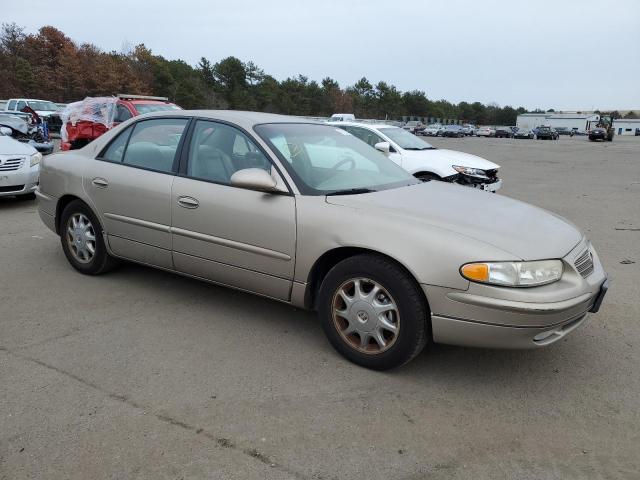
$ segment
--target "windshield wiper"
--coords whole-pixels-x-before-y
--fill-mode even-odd
[[[404,147],[405,150],[420,151],[424,150],[428,150],[435,149],[435,147]]]
[[[326,196],[341,195],[350,195],[367,193],[371,193],[377,191],[367,188],[350,188],[352,189],[348,189],[338,190],[332,191],[325,194]]]

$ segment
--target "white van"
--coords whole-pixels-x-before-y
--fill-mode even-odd
[[[354,122],[355,118],[354,114],[338,113],[336,113],[331,116],[328,121],[331,122]]]

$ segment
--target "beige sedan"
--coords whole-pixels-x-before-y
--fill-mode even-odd
[[[558,216],[515,200],[441,182],[419,181],[377,151],[341,129],[296,118],[249,112],[182,111],[146,115],[129,120],[80,150],[49,156],[42,161],[38,195],[40,216],[46,225],[60,236],[62,247],[71,265],[81,273],[94,275],[108,271],[120,260],[128,260],[242,290],[317,311],[330,343],[349,360],[369,368],[384,369],[400,366],[415,357],[429,342],[504,348],[532,348],[552,344],[583,323],[589,311],[597,312],[608,285],[596,251],[578,229]]]

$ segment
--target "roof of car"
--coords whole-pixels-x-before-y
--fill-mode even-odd
[[[296,123],[321,124],[321,122],[292,116],[258,112],[227,110],[173,110],[150,113],[137,118],[146,118],[158,116],[183,116],[209,118],[215,120],[226,121],[240,126],[244,128],[251,128],[256,125],[266,123]],[[348,122],[338,122],[345,125]]]
[[[134,104],[172,104],[172,102],[168,101],[153,99],[137,99],[121,98],[117,100],[123,102],[128,102]]]
[[[329,125],[336,126],[349,126],[366,127],[375,129],[384,128],[401,128],[393,125],[382,123],[372,123],[362,122],[342,121],[340,122],[328,122]]]

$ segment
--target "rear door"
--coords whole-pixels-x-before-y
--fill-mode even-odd
[[[175,178],[171,195],[173,254],[175,268],[179,271],[231,286],[282,300],[289,300],[295,264],[296,225],[295,220],[295,197],[290,194],[266,193],[232,186],[230,180],[234,172],[246,168],[263,168],[281,181],[277,171],[263,151],[252,141],[249,135],[232,125],[206,120],[199,120],[194,123],[189,147],[183,154],[180,175]]]
[[[83,178],[84,188],[99,214],[108,235],[109,245],[115,254],[130,259],[166,268],[172,268],[170,227],[171,221],[171,188],[178,164],[178,154],[181,149],[183,134],[190,119],[182,117],[151,119],[137,122],[118,135],[101,153],[97,159],[90,161]]]

